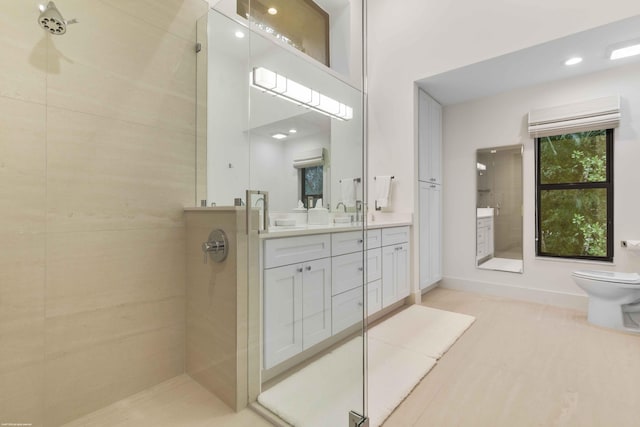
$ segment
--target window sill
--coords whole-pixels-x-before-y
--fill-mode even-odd
[[[536,256],[535,260],[545,261],[548,262],[569,263],[587,265],[612,266],[616,266],[615,261],[608,261],[586,260],[572,259],[566,258],[546,257]]]

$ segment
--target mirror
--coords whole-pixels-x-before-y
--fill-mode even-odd
[[[321,165],[321,183],[314,183],[313,204],[321,197],[324,207],[334,211],[340,199],[340,180],[362,177],[362,95],[360,90],[350,85],[338,74],[294,49],[279,43],[263,31],[254,30],[216,10],[210,10],[208,19],[207,122],[206,173],[206,198],[209,205],[232,205],[235,198],[244,197],[245,190],[250,188],[269,191],[271,217],[292,212],[304,194],[303,159],[309,152],[321,152],[321,159],[312,165]],[[300,92],[278,95],[266,88],[271,77],[279,85],[286,80],[287,91],[295,89]],[[307,102],[291,102],[306,97],[305,93],[314,93],[314,99]],[[356,198],[362,200],[361,183]]]
[[[523,145],[514,145],[512,146],[494,147],[476,150],[476,187],[477,191],[476,202],[476,264],[478,268],[523,273],[523,225],[522,159]]]

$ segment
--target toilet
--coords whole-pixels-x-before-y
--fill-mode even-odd
[[[631,332],[640,333],[640,274],[590,270],[573,271],[572,276],[577,285],[589,295],[588,312],[588,319],[590,323],[600,326]]]

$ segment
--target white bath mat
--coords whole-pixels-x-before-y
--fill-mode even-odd
[[[368,352],[368,414],[371,426],[379,426],[433,367],[438,359],[472,323],[474,318],[470,316],[414,305],[369,330],[367,338]],[[261,404],[291,424],[298,427],[321,427],[346,425],[349,410],[362,411],[362,337],[357,337],[295,373],[261,394],[258,399]]]
[[[413,305],[370,329],[368,335],[370,339],[376,339],[403,348],[421,353],[432,358],[439,359],[476,319],[472,316],[417,305]]]

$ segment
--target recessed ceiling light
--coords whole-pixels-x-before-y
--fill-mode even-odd
[[[244,38],[245,36],[244,32],[238,30],[238,31],[235,32],[235,36],[240,39]]]
[[[612,60],[624,58],[640,54],[640,44],[635,44],[637,45],[633,45],[613,50],[611,53],[610,58]]]
[[[280,140],[285,138],[288,136],[282,133],[277,133],[272,135],[272,138]]]
[[[269,7],[271,8],[268,8],[267,12],[271,15],[275,15],[279,12],[278,11],[276,8],[272,7]]]
[[[293,134],[297,133],[297,130],[293,128],[289,130],[290,135],[291,134]]]
[[[565,61],[565,65],[569,66],[571,65],[575,65],[581,62],[582,62],[583,59],[580,57],[574,57]]]

